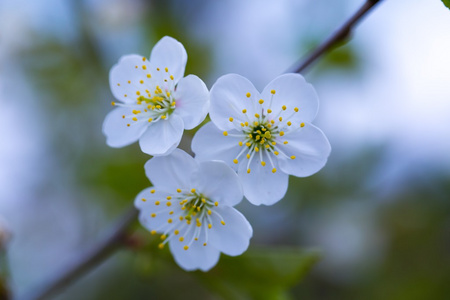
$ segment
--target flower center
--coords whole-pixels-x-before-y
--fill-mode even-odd
[[[188,190],[177,189],[177,192],[168,196],[164,199],[158,200],[154,202],[156,210],[149,215],[153,218],[163,218],[167,217],[167,220],[159,223],[159,228],[151,231],[152,235],[158,232],[164,232],[160,237],[164,241],[159,244],[159,248],[163,248],[168,241],[177,237],[179,242],[185,242],[184,249],[188,250],[193,243],[203,239],[203,246],[207,246],[208,236],[208,230],[212,228],[213,224],[211,216],[213,214],[217,215],[221,221],[221,225],[225,225],[223,218],[214,208],[220,204],[216,201],[213,201],[194,189]],[[151,193],[155,193],[155,190],[151,190]],[[186,240],[186,237],[190,237],[190,240]],[[145,198],[141,201],[147,201]],[[175,203],[174,207],[171,203]]]
[[[291,114],[286,114],[288,107],[284,105],[274,113],[273,109],[273,100],[276,90],[272,90],[268,109],[264,110],[263,106],[264,100],[262,99],[256,102],[261,106],[254,109],[260,113],[256,113],[252,116],[248,114],[247,108],[242,110],[242,115],[238,118],[243,121],[238,121],[231,117],[229,119],[235,126],[238,134],[230,134],[226,131],[223,132],[224,136],[240,137],[241,139],[238,144],[242,149],[239,153],[233,160],[235,164],[239,163],[241,157],[245,155],[247,159],[247,173],[251,173],[250,164],[254,158],[259,159],[262,166],[265,167],[267,163],[266,158],[270,164],[274,174],[277,170],[275,167],[274,161],[279,155],[292,160],[296,158],[294,155],[288,155],[279,147],[288,144],[288,139],[286,134],[299,130],[305,126],[303,122],[294,127],[291,121],[292,117],[300,110],[296,107],[292,108]],[[249,98],[252,96],[248,92],[245,97]]]
[[[124,84],[135,91],[136,99],[134,103],[120,103],[112,102],[112,106],[128,107],[131,111],[131,113],[126,115],[122,115],[123,119],[131,120],[126,124],[129,127],[142,122],[155,123],[161,120],[167,120],[176,108],[176,102],[173,96],[175,89],[174,77],[170,73],[168,68],[161,69],[156,67],[157,76],[153,77],[150,73],[142,73],[140,67],[136,66],[137,72],[141,72],[143,78],[133,81],[129,80]],[[145,63],[147,59],[143,58],[144,63],[142,66],[143,71],[151,67]],[[131,95],[125,94],[126,99]],[[116,84],[119,86],[122,84],[118,83]]]

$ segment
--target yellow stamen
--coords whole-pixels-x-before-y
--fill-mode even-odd
[[[277,92],[275,90],[271,90],[271,94],[273,95]]]
[[[224,136],[227,136],[228,134],[227,130],[226,132],[225,130],[223,133]]]
[[[248,93],[247,92],[246,97],[250,98],[248,97],[251,97],[251,95],[252,94]]]

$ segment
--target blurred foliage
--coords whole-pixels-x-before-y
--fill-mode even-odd
[[[442,0],[442,1],[446,7],[450,9],[450,0]]]

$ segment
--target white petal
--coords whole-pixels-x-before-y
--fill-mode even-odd
[[[262,166],[258,155],[255,155],[250,165],[251,172],[247,174],[247,161],[240,162],[238,173],[244,189],[244,195],[252,204],[257,205],[263,204],[266,205],[271,205],[277,202],[283,198],[287,190],[288,184],[288,175],[277,169],[277,160],[273,158],[274,166],[277,170],[274,174],[272,171],[272,167],[268,161],[266,161],[266,166]]]
[[[183,77],[187,60],[187,54],[185,49],[183,45],[179,42],[171,37],[165,36],[156,44],[152,50],[150,58],[150,62],[154,68],[160,68],[161,72],[164,72],[165,68],[168,68],[168,73],[174,76],[175,83],[179,81]]]
[[[195,135],[192,141],[191,147],[193,152],[195,153],[195,159],[199,161],[219,160],[223,161],[236,170],[238,166],[234,164],[233,161],[245,145],[241,147],[238,145],[239,141],[244,140],[237,137],[230,136],[224,136],[222,131],[220,131],[211,121],[200,128]],[[230,134],[238,134],[238,131],[229,131]]]
[[[211,89],[211,93],[210,116],[215,125],[222,130],[229,130],[235,128],[233,124],[229,120],[230,116],[240,123],[248,120],[242,112],[245,108],[249,117],[254,118],[255,110],[259,104],[256,102],[259,97],[259,93],[250,81],[244,77],[236,74],[227,74],[218,79]],[[246,93],[250,93],[251,96],[248,98]]]
[[[134,122],[128,118],[124,119],[123,117],[124,115],[128,116],[132,114],[131,109],[127,108],[117,107],[108,113],[104,121],[102,130],[107,139],[107,144],[111,147],[122,147],[130,144],[137,141],[139,138],[145,131],[147,129],[148,123],[144,122]],[[131,126],[127,126],[128,123]]]
[[[167,156],[155,157],[149,160],[144,166],[146,175],[154,185],[160,189],[163,189],[167,191],[174,191],[179,188],[181,189],[186,188],[191,189],[191,184],[190,179],[192,172],[198,168],[197,162],[187,153],[179,149],[175,149],[171,154]]]
[[[115,98],[126,103],[132,103],[136,101],[138,96],[137,92],[145,96],[145,89],[153,91],[154,87],[153,79],[146,76],[150,73],[150,66],[147,60],[138,55],[127,55],[122,57],[117,64],[113,66],[109,74],[110,88]]]
[[[319,171],[324,166],[331,151],[331,147],[328,140],[324,134],[320,129],[309,123],[305,123],[305,126],[298,131],[285,134],[285,139],[289,143],[286,145],[280,144],[280,149],[289,157],[293,155],[297,158],[292,159],[281,156],[279,158],[279,165],[282,171],[295,176],[302,177],[309,176]]]
[[[188,271],[192,271],[198,269],[203,271],[207,271],[216,265],[218,261],[220,256],[220,251],[210,245],[203,246],[204,240],[193,241],[188,250],[186,250],[183,248],[192,238],[192,229],[190,234],[184,237],[186,239],[182,242],[179,241],[177,236],[170,240],[169,245],[171,251],[177,264],[185,270]],[[188,226],[196,226],[192,224]]]
[[[226,224],[222,226],[220,217],[214,213],[211,215],[212,219],[212,227],[209,231],[209,238],[208,243],[227,255],[235,256],[241,254],[246,251],[249,245],[249,241],[253,233],[251,225],[241,213],[232,207],[221,207],[220,206],[214,209],[220,214]]]
[[[154,156],[166,155],[168,154],[179,145],[184,129],[184,125],[182,119],[178,116],[172,114],[165,120],[160,120],[157,122],[150,125],[147,130],[141,137],[139,140],[140,147],[143,152]]]
[[[269,108],[270,98],[273,97],[271,108],[275,114],[281,111],[280,116],[288,122],[287,118],[293,114],[293,117],[289,119],[292,123],[311,122],[316,116],[318,109],[318,97],[315,90],[311,84],[307,83],[303,76],[299,74],[283,74],[276,78],[267,85],[262,93],[262,97],[265,101],[264,105],[266,109]],[[282,110],[282,105],[286,105],[286,111]],[[271,90],[275,90],[275,95],[271,94]],[[297,107],[299,109],[297,113],[293,109]]]
[[[194,185],[201,193],[214,202],[217,201],[221,205],[233,206],[239,203],[243,197],[243,191],[237,174],[227,165],[223,162],[219,161],[207,161],[199,164],[199,168],[192,175]]]
[[[205,118],[208,112],[209,104],[209,92],[206,86],[201,79],[193,75],[189,75],[186,77],[181,79],[178,84],[174,95],[176,102],[176,109],[173,113],[182,117],[186,129],[192,129],[199,125]]]

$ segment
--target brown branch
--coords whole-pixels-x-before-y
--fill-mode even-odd
[[[366,0],[366,1],[357,12],[340,27],[336,32],[320,45],[312,52],[301,62],[299,64],[292,67],[287,71],[290,73],[301,73],[306,69],[321,56],[332,49],[347,38],[351,33],[357,23],[378,3],[383,0]]]
[[[131,224],[135,221],[138,214],[138,212],[134,207],[126,212],[108,234],[96,245],[90,249],[89,249],[78,258],[66,266],[52,278],[46,282],[41,283],[37,288],[31,290],[29,294],[22,297],[22,299],[33,300],[46,299],[60,291],[75,280],[104,260],[117,250],[122,245],[124,240],[127,236],[127,231]]]

